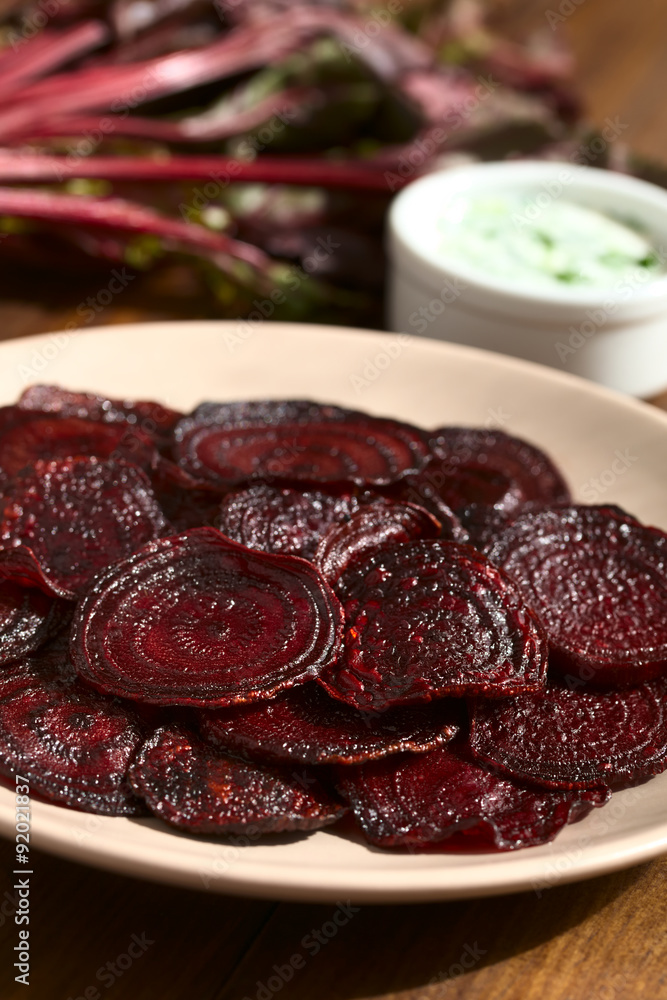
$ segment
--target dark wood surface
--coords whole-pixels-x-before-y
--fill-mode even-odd
[[[299,1000],[552,1000],[634,1000],[667,998],[667,859],[576,885],[555,887],[539,897],[534,893],[485,900],[423,905],[362,907],[315,956],[302,945],[304,937],[331,920],[335,907],[251,901],[171,888],[113,875],[34,852],[31,913],[32,970],[30,987],[14,983],[14,948],[17,938],[13,915],[11,846],[1,843],[0,872],[6,873],[0,883],[0,998],[30,997],[40,1000],[110,997],[119,1000]],[[667,4],[662,0],[496,0],[500,19],[516,36],[536,25],[550,32],[545,13],[575,11],[557,26],[573,45],[578,61],[578,76],[596,123],[615,116],[628,125],[623,137],[641,153],[667,161]],[[0,328],[4,337],[34,333],[64,325],[73,304],[56,289],[35,288],[31,305],[16,301],[7,287],[0,289]],[[177,273],[153,291],[161,305],[148,311],[130,298],[107,318],[116,321],[183,315],[190,290],[180,287]],[[289,981],[274,978],[297,955],[303,959]],[[667,396],[658,402],[667,410]]]

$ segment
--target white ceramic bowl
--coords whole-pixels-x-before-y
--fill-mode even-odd
[[[390,329],[488,349],[535,361],[600,382],[609,387],[638,396],[649,396],[667,387],[667,192],[651,184],[610,171],[558,162],[518,162],[476,164],[435,172],[414,182],[396,197],[389,216],[389,249],[391,268],[389,284],[388,321]],[[646,233],[663,263],[664,273],[626,282],[619,279],[609,290],[600,291],[567,286],[550,289],[484,274],[460,261],[444,255],[441,246],[443,237],[438,222],[445,205],[456,197],[481,192],[525,195],[537,218],[540,209],[561,199],[580,204],[617,218],[634,220]]]

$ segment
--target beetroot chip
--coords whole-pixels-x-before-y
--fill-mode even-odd
[[[474,502],[492,505],[508,512],[518,510],[524,503],[532,501],[547,504],[570,500],[569,490],[560,472],[548,456],[534,445],[500,431],[478,428],[443,427],[431,433],[430,444],[434,457],[427,470],[442,499],[455,511]]]
[[[96,423],[76,417],[62,418],[10,406],[0,413],[0,479],[4,481],[38,462],[81,456],[121,459],[148,469],[155,463],[157,456],[155,445],[146,435],[123,424]]]
[[[423,432],[410,425],[334,406],[305,401],[257,401],[231,404],[204,403],[178,424],[175,432],[177,461],[192,475],[225,484],[241,484],[255,479],[324,482],[348,481],[363,484],[387,484],[410,472],[417,472],[426,462],[429,453]]]
[[[290,488],[281,488],[265,485],[257,485],[228,495],[222,503],[216,525],[224,534],[247,547],[267,552],[298,556],[312,560],[320,540],[331,527],[346,522],[359,507],[359,499],[349,491],[333,495],[315,490],[301,492]]]
[[[53,673],[38,673],[31,666],[18,665],[0,674],[0,773],[9,777],[19,774],[29,783],[30,789],[50,801],[84,811],[110,815],[136,815],[143,811],[127,780],[127,771],[143,739],[143,732],[136,716],[124,706]]]
[[[386,501],[371,504],[359,510],[345,523],[332,527],[321,540],[313,560],[332,587],[352,565],[392,546],[422,539],[437,539],[441,532],[441,525],[428,511],[414,504]]]
[[[390,548],[351,568],[340,581],[339,588],[346,612],[345,656],[324,671],[318,680],[330,694],[360,709],[377,709],[452,695],[484,694],[496,697],[544,687],[548,647],[542,629],[512,581],[472,547],[439,541],[410,543]]]
[[[25,586],[14,580],[0,578],[0,664],[5,664],[24,656],[38,648],[59,630],[68,615],[68,607],[64,602],[56,600],[39,590]]]
[[[3,502],[0,526],[0,573],[9,573],[60,597],[72,598],[85,592],[93,576],[102,569],[135,551],[146,542],[170,530],[147,478],[138,467],[119,461],[101,461],[95,458],[80,458],[48,462],[38,461],[32,471],[16,476],[8,485]]]
[[[73,627],[72,657],[79,674],[103,691],[158,705],[218,706],[272,697],[282,690],[317,676],[339,653],[342,634],[342,607],[316,569],[304,560],[257,552],[236,544],[213,528],[199,528],[151,543],[96,579],[89,595],[80,603]]]
[[[308,764],[355,763],[378,758],[402,751],[423,752],[445,744],[456,735],[459,729],[460,711],[457,703],[447,701],[434,706],[399,707],[383,713],[361,712],[330,698],[318,684],[309,683],[283,693],[270,701],[238,706],[200,714],[200,730],[206,740],[221,748],[271,760],[294,760]]]
[[[481,843],[499,850],[510,850],[548,843],[567,824],[580,818],[594,807],[603,805],[610,795],[607,790],[597,789],[569,792],[528,788],[510,779],[500,777],[470,760],[458,749],[447,747],[419,755],[404,755],[337,770],[337,786],[342,796],[349,802],[356,820],[367,839],[374,845],[385,848],[404,847],[416,849],[462,834],[475,847]]]
[[[162,727],[144,744],[131,771],[130,777],[137,794],[143,798],[152,812],[170,825],[198,834],[229,834],[246,832],[250,829],[257,833],[273,833],[313,830],[333,823],[346,812],[346,807],[332,797],[312,774],[293,775],[290,771],[256,764],[230,757],[206,745],[186,730],[176,727]]]
[[[470,742],[475,757],[515,777],[552,788],[574,788],[635,782],[667,769],[667,679],[661,678],[636,687],[613,691],[585,691],[552,686],[536,695],[523,695],[511,701],[487,702],[480,700],[474,705]]]
[[[522,594],[543,625],[552,650],[551,665],[562,672],[574,671],[582,680],[603,684],[634,683],[656,676],[667,668],[667,534],[645,526],[614,507],[570,506],[519,515],[488,549],[489,558],[514,579]]]
[[[23,410],[48,414],[63,418],[74,418],[109,424],[124,424],[141,431],[162,448],[170,446],[173,430],[183,414],[153,401],[139,401],[117,400],[89,393],[71,391],[56,386],[34,385],[25,390],[18,402],[18,407]]]

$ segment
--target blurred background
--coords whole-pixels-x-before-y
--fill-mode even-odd
[[[150,0],[0,0],[0,336],[5,338],[49,330],[140,320],[249,316],[381,327],[384,276],[383,231],[386,208],[396,189],[431,168],[467,160],[524,157],[566,159],[633,173],[667,185],[667,113],[663,96],[667,88],[667,4],[659,0],[353,0]]]

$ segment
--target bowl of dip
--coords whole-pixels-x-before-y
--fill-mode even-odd
[[[637,396],[648,396],[667,388],[667,191],[646,182],[613,172],[561,162],[517,162],[470,165],[434,172],[410,184],[395,199],[390,210],[388,242],[391,266],[387,304],[389,329],[488,349],[545,364]]]

